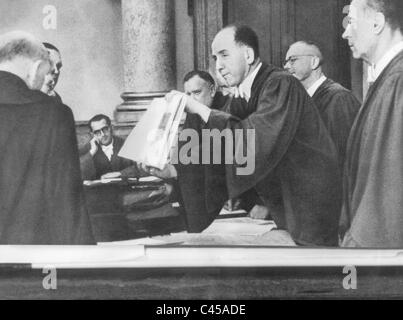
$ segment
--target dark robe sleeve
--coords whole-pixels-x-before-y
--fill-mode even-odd
[[[230,198],[235,198],[253,187],[271,171],[279,162],[286,152],[295,134],[302,111],[302,107],[307,98],[297,83],[293,81],[288,77],[275,77],[266,82],[256,101],[250,101],[248,105],[255,104],[256,111],[251,113],[248,117],[242,120],[227,113],[220,111],[213,110],[211,114],[207,125],[212,129],[217,128],[221,130],[228,128],[234,132],[238,131],[243,133],[243,137],[242,141],[234,141],[235,149],[235,155],[245,150],[252,156],[255,156],[251,163],[246,163],[246,165],[227,165],[227,180],[228,190]],[[241,175],[239,170],[248,166],[255,170],[246,170],[247,174]],[[248,143],[247,134],[248,131],[254,135],[254,141]]]
[[[178,179],[176,184],[177,198],[184,209],[187,228],[188,232],[200,232],[210,225],[220,211],[228,197],[226,189],[225,174],[225,167],[221,164],[202,164],[202,142],[200,138],[198,142],[199,158],[197,163],[192,163],[185,165],[180,162],[175,166],[178,173]],[[183,130],[190,129],[194,130],[198,133],[198,137],[201,138],[201,131],[204,127],[199,116],[197,115],[188,114],[184,125]],[[187,142],[180,142],[179,151],[183,145]]]
[[[357,113],[360,107],[360,102],[349,92],[338,92],[330,100],[325,112],[321,115],[325,124],[333,140],[338,151],[340,167],[342,168],[344,163],[347,142],[349,134]]]
[[[49,148],[49,154],[45,179],[46,199],[50,222],[52,239],[52,243],[69,244],[93,244],[94,242],[89,218],[85,204],[80,172],[80,168],[75,129],[74,124],[74,119],[71,111],[67,106],[59,105],[51,109],[54,122],[51,127],[51,133],[48,138]]]
[[[82,178],[84,180],[95,180],[96,178],[96,170],[94,164],[93,158],[89,152],[86,152],[86,153],[80,156],[80,166]]]

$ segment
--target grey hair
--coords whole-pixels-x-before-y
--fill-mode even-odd
[[[20,31],[14,31],[1,35],[0,36],[0,63],[13,60],[14,58],[21,57],[31,59],[32,61],[41,60],[49,62],[49,54],[45,47],[32,35],[26,32]]]

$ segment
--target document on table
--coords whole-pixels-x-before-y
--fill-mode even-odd
[[[234,235],[260,236],[270,231],[277,226],[275,224],[273,221],[263,220],[258,220],[247,217],[241,218],[217,219],[206,229],[201,233],[205,234],[214,234],[225,235],[223,234]]]
[[[154,99],[152,103],[137,125],[129,135],[119,153],[119,156],[154,167],[161,169],[167,164],[169,157],[170,151],[177,141],[177,135],[181,119],[184,113],[185,103],[186,98],[182,95],[178,94],[173,96],[170,102],[163,98]]]

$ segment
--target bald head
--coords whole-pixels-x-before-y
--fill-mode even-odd
[[[31,34],[21,31],[15,31],[0,35],[0,70],[12,73],[20,77],[32,89],[37,90],[41,88],[44,80],[45,75],[49,72],[51,65],[49,58],[49,54],[43,45]]]
[[[304,41],[298,41],[290,46],[286,56],[284,68],[288,71],[295,77],[300,80],[306,89],[307,89],[317,80],[322,76],[322,65],[324,60],[323,55],[318,45],[312,42]]]
[[[229,87],[238,86],[250,74],[251,74],[260,62],[259,53],[259,47],[258,38],[255,32],[248,26],[239,26],[231,25],[218,32],[213,41],[212,46],[212,51],[213,59],[215,60],[217,73],[219,73]]]

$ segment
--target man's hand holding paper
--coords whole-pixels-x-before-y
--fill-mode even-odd
[[[197,114],[202,118],[205,123],[207,123],[211,112],[210,108],[197,101],[191,97],[184,94],[184,93],[174,90],[173,90],[166,95],[166,99],[169,103],[175,95],[181,95],[186,99],[185,102],[185,111],[192,114]]]

